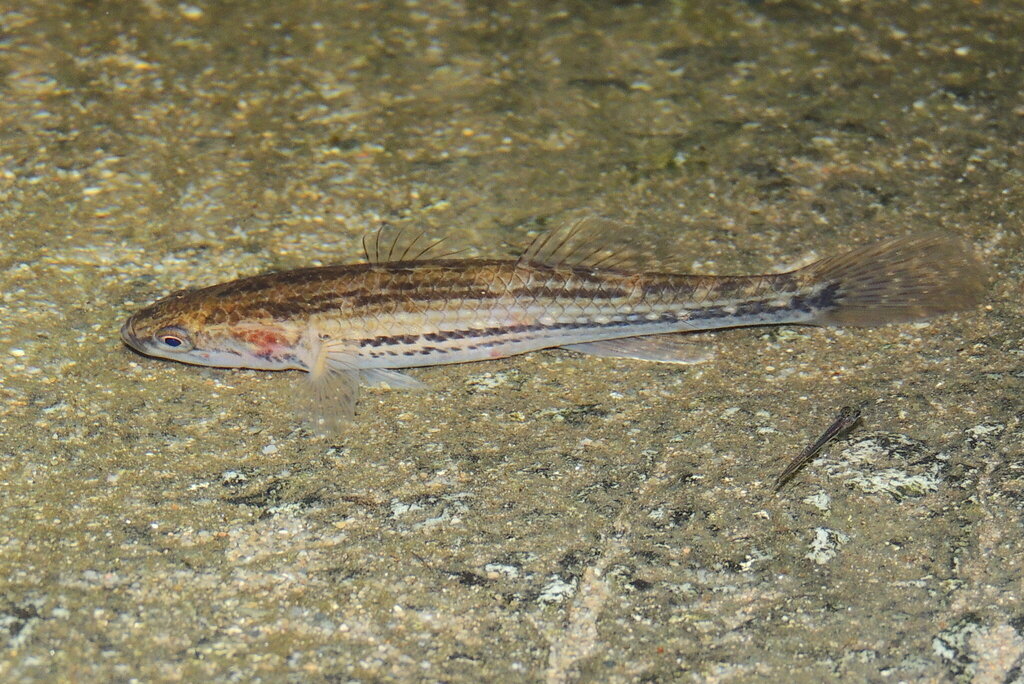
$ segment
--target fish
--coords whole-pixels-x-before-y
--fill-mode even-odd
[[[339,434],[354,416],[361,384],[420,390],[426,385],[402,371],[409,368],[495,359],[556,347],[596,356],[670,363],[694,363],[708,359],[687,343],[687,332],[767,325],[871,326],[915,321],[972,308],[985,298],[987,271],[969,244],[956,236],[930,233],[890,239],[840,252],[791,271],[753,275],[691,275],[655,267],[642,250],[621,245],[638,241],[624,231],[588,230],[582,222],[540,233],[514,258],[459,258],[453,253],[437,254],[437,242],[403,239],[363,238],[365,262],[304,268],[251,276],[202,288],[179,290],[130,315],[119,332],[126,346],[146,356],[203,366],[306,372],[308,401],[298,405],[319,434]]]

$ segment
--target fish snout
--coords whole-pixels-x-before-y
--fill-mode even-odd
[[[134,330],[133,321],[133,317],[129,317],[120,328],[120,337],[125,344],[134,349],[138,350],[140,346],[139,342]]]

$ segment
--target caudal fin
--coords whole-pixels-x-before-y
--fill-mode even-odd
[[[891,240],[860,248],[838,256],[825,258],[795,272],[828,296],[822,298],[829,303],[820,308],[816,322],[825,325],[876,325],[917,320],[971,308],[982,301],[986,288],[986,271],[968,244],[958,238],[937,234],[927,234]]]

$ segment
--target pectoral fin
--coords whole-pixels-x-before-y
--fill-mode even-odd
[[[346,352],[342,345],[319,337],[311,332],[307,334],[306,340],[310,353],[310,360],[307,387],[307,401],[303,410],[315,433],[332,437],[341,434],[344,426],[352,420],[359,397],[360,373],[354,362],[354,354]]]
[[[685,335],[673,334],[656,335],[620,338],[568,345],[561,348],[596,356],[612,358],[624,358],[664,363],[685,364],[694,364],[708,361],[712,356],[712,351],[691,341],[683,339]]]
[[[359,396],[360,384],[381,385],[396,389],[413,390],[427,389],[427,385],[412,377],[394,370],[374,368],[360,368],[358,362],[358,350],[347,340],[334,339],[319,334],[312,328],[306,332],[305,342],[309,352],[308,393],[308,400],[303,412],[317,434],[338,436],[354,416]]]
[[[360,374],[358,370],[331,367],[320,373],[310,373],[307,385],[308,399],[304,412],[314,431],[322,435],[333,436],[341,434],[345,425],[351,421],[355,414],[355,408],[358,400]]]

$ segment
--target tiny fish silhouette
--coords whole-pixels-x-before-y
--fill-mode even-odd
[[[679,363],[700,361],[679,333],[735,327],[789,324],[856,326],[912,321],[973,307],[985,294],[983,267],[965,242],[950,236],[928,234],[885,241],[826,258],[786,273],[739,276],[686,275],[645,270],[627,265],[628,255],[583,222],[542,234],[516,259],[461,259],[431,256],[431,245],[416,251],[421,237],[382,244],[380,233],[364,243],[367,263],[309,268],[253,276],[200,289],[178,291],[133,314],[121,328],[122,341],[142,354],[193,364],[232,368],[306,371],[314,405],[311,416],[320,432],[337,432],[354,413],[360,383],[405,388],[423,387],[419,381],[395,369],[501,358],[555,346],[594,355]]]

